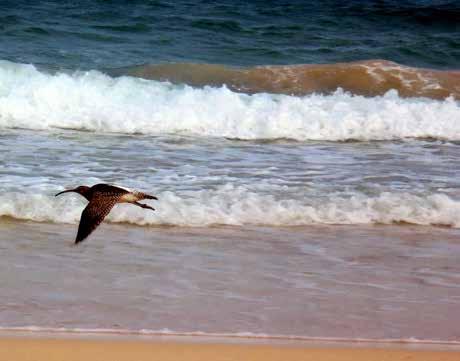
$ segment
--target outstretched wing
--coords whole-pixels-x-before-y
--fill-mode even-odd
[[[83,211],[81,217],[75,244],[81,242],[87,238],[98,226],[109,213],[113,207],[117,202],[117,197],[103,196],[96,196],[91,200]]]

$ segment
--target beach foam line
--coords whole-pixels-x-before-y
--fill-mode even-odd
[[[139,330],[129,329],[91,328],[73,328],[51,327],[28,326],[12,327],[4,326],[0,328],[0,332],[17,332],[69,334],[108,335],[124,335],[147,336],[179,336],[190,337],[213,338],[259,339],[262,340],[287,340],[313,342],[355,343],[371,343],[394,344],[405,344],[450,345],[455,346],[460,345],[460,341],[454,340],[441,340],[419,339],[410,337],[406,338],[396,339],[386,338],[382,339],[368,338],[315,337],[296,335],[286,335],[245,332],[228,333],[224,332],[206,332],[198,331],[180,332],[167,329],[158,330],[142,329]]]
[[[377,224],[406,223],[422,225],[440,225],[460,228],[460,201],[440,193],[423,195],[404,192],[386,192],[371,196],[361,193],[348,194],[332,193],[324,197],[315,197],[302,192],[298,197],[285,199],[241,186],[226,184],[214,189],[206,190],[174,192],[166,191],[157,193],[159,200],[153,204],[158,211],[146,212],[139,208],[128,205],[117,205],[107,218],[107,222],[120,223],[129,223],[144,226],[168,225],[202,227],[217,225],[236,225],[295,226],[319,224]],[[79,197],[57,198],[48,194],[13,192],[6,192],[0,195],[0,216],[39,222],[66,223],[78,223],[85,204]]]
[[[386,140],[412,138],[429,138],[453,140],[460,140],[460,102],[451,97],[441,100],[425,98],[401,98],[396,90],[391,90],[380,96],[366,97],[338,90],[329,95],[315,94],[304,96],[296,96],[262,93],[249,95],[232,91],[227,86],[198,88],[126,76],[114,78],[97,71],[49,74],[38,70],[33,66],[0,61],[0,129],[19,128],[36,130],[71,129],[95,132],[156,135],[173,134],[206,137],[223,137],[242,140],[275,139],[344,141],[349,140]]]

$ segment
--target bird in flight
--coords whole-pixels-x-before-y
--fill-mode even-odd
[[[158,198],[141,192],[133,191],[119,187],[107,184],[97,184],[91,187],[85,186],[80,186],[74,189],[66,190],[58,193],[54,196],[69,192],[74,192],[79,194],[86,198],[89,202],[85,209],[83,210],[80,221],[75,244],[79,243],[86,239],[97,227],[109,213],[116,203],[130,203],[143,208],[155,210],[153,207],[137,202],[146,199],[151,199],[158,200]]]

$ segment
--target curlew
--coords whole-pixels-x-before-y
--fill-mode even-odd
[[[130,203],[143,208],[155,210],[153,207],[137,202],[146,199],[157,199],[156,197],[141,192],[133,191],[119,187],[107,184],[97,184],[91,187],[85,186],[80,186],[74,189],[66,190],[58,193],[54,196],[69,192],[74,192],[79,194],[86,198],[89,202],[85,209],[83,210],[80,221],[75,244],[79,243],[86,239],[97,227],[109,213],[116,203]]]

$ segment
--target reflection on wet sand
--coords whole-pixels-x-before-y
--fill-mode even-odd
[[[3,287],[10,292],[2,295],[1,326],[40,326],[44,327],[170,330],[181,332],[195,331],[237,333],[244,332],[315,337],[390,339],[458,340],[458,319],[460,304],[459,230],[447,228],[404,226],[326,226],[281,228],[233,227],[196,228],[154,227],[103,224],[100,231],[90,241],[77,248],[71,247],[75,225],[18,222],[2,218],[0,246],[4,261],[0,265]]]

